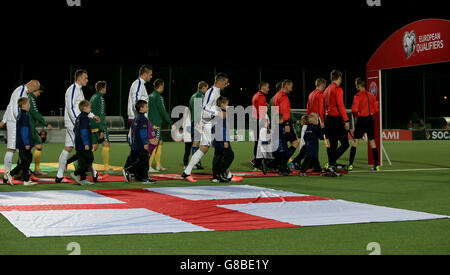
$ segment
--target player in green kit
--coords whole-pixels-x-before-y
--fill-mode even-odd
[[[30,123],[32,134],[33,139],[35,146],[33,157],[35,164],[34,175],[46,175],[48,174],[40,170],[41,155],[43,147],[42,145],[42,141],[38,133],[35,129],[37,122],[51,130],[52,126],[48,124],[41,114],[39,112],[37,105],[36,100],[44,91],[43,86],[40,84],[40,88],[30,93],[28,93],[28,97],[30,101],[30,109],[28,113],[30,119]]]
[[[164,81],[161,79],[156,79],[154,82],[154,90],[149,96],[148,109],[148,117],[154,129],[156,137],[158,141],[158,146],[153,152],[150,158],[149,163],[149,172],[154,172],[166,170],[165,168],[161,166],[161,161],[162,147],[163,143],[161,135],[161,127],[163,120],[170,124],[173,128],[176,126],[173,126],[174,122],[171,119],[164,106],[164,101],[161,95],[164,90]],[[152,169],[152,163],[154,158],[156,158],[156,169]]]
[[[95,85],[96,93],[90,98],[91,108],[91,112],[100,117],[100,121],[98,124],[94,119],[90,119],[92,135],[93,151],[97,151],[99,144],[102,144],[102,157],[104,165],[104,170],[107,171],[109,170],[109,151],[110,147],[109,142],[109,134],[106,123],[106,106],[104,96],[106,93],[107,84],[106,81],[98,81]]]

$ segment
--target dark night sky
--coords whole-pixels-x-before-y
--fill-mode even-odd
[[[58,62],[97,63],[104,64],[149,63],[153,65],[177,65],[192,64],[222,66],[289,66],[304,68],[337,68],[363,70],[367,61],[379,45],[392,33],[408,23],[425,18],[450,18],[444,1],[428,0],[381,0],[382,7],[368,7],[365,0],[349,1],[327,1],[323,0],[307,1],[212,1],[205,2],[191,1],[128,1],[81,0],[82,7],[68,7],[65,0],[47,1],[26,1],[18,0],[4,11],[13,17],[4,19],[3,43],[8,49],[4,59],[17,63],[33,61],[48,63]],[[98,48],[99,54],[93,53]]]

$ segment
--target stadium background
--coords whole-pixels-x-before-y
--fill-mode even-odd
[[[245,107],[251,105],[251,98],[257,90],[258,83],[262,80],[269,81],[271,89],[267,97],[268,101],[275,93],[275,84],[285,79],[292,79],[294,83],[294,91],[290,94],[291,108],[296,109],[306,109],[308,94],[314,90],[314,80],[319,77],[329,78],[329,70],[317,70],[299,67],[286,69],[277,68],[225,66],[219,67],[172,66],[154,66],[153,79],[160,78],[164,79],[166,84],[164,94],[165,106],[169,112],[176,106],[181,105],[188,106],[190,96],[196,91],[196,84],[201,80],[205,80],[212,86],[215,72],[225,72],[230,75],[231,85],[224,91],[224,95],[230,98],[230,105],[236,106],[241,105]],[[415,124],[415,128],[442,129],[444,125],[437,119],[450,116],[450,96],[446,87],[450,87],[450,66],[446,63],[402,69],[387,70],[383,71],[383,129],[407,129],[410,119]],[[90,83],[83,89],[86,99],[95,93],[94,83],[99,80],[106,80],[108,84],[108,91],[105,97],[108,116],[122,116],[127,121],[127,101],[130,84],[137,78],[137,73],[140,65],[104,65],[92,63],[88,64],[22,64],[11,64],[12,69],[4,87],[5,91],[12,91],[18,86],[31,79],[39,79],[46,89],[39,102],[39,111],[46,116],[58,116],[64,113],[64,94],[67,88],[72,83],[75,70],[82,68],[88,70]],[[343,82],[345,106],[350,109],[356,90],[354,86],[354,78],[365,75],[364,71],[349,70],[343,69]],[[149,93],[153,91],[152,82],[146,84]],[[6,109],[7,101],[1,101],[0,109]],[[420,120],[424,120],[424,124],[420,126]],[[165,123],[164,128],[169,128]]]

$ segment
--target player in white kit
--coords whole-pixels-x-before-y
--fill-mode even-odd
[[[202,117],[201,121],[202,127],[202,131],[200,143],[200,148],[192,156],[190,161],[186,168],[183,172],[181,176],[185,179],[190,182],[198,182],[190,175],[194,166],[200,161],[204,154],[206,154],[211,146],[214,138],[212,133],[213,121],[214,117],[219,116],[226,119],[226,112],[221,111],[217,106],[217,99],[221,96],[220,92],[229,85],[229,77],[224,73],[218,73],[215,77],[215,82],[213,86],[206,92],[203,98],[202,107]],[[231,174],[229,177],[231,178]]]
[[[5,171],[11,170],[12,162],[14,155],[16,151],[16,123],[17,117],[19,112],[18,101],[21,97],[28,97],[28,93],[32,93],[40,89],[40,85],[39,81],[35,80],[31,80],[26,84],[24,84],[16,88],[11,95],[9,103],[5,112],[2,120],[0,123],[0,128],[3,128],[6,124],[7,130],[7,150],[5,154],[4,161],[4,167]],[[4,175],[4,183],[8,182],[5,177],[6,173]]]
[[[75,139],[74,128],[76,119],[80,114],[79,103],[85,99],[82,87],[86,86],[88,82],[88,78],[87,71],[83,70],[77,70],[75,73],[75,82],[66,90],[65,97],[65,105],[64,120],[66,131],[65,142],[65,146],[60,155],[59,159],[59,163],[58,170],[55,181],[58,183],[64,179],[64,171],[66,167],[67,159],[68,156],[72,151],[75,144]],[[89,113],[88,117],[100,122],[100,118],[92,113]],[[93,167],[92,168],[93,177],[95,178],[97,173]]]

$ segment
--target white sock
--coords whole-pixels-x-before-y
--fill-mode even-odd
[[[65,166],[67,162],[67,158],[70,153],[68,151],[64,150],[62,150],[62,151],[59,158],[59,162],[58,171],[56,177],[61,178],[63,178],[64,174]]]
[[[14,153],[12,152],[7,151],[5,154],[4,161],[4,167],[5,171],[9,171],[11,170],[12,162],[14,155]],[[5,173],[4,177],[4,179],[6,175]]]
[[[227,171],[227,177],[228,179],[232,178],[232,174],[230,170],[231,169],[227,169],[226,173]]]
[[[184,172],[185,174],[190,175],[194,166],[200,161],[204,154],[201,150],[197,150],[191,158],[190,162],[189,163]]]
[[[96,173],[97,172],[96,169],[95,170],[93,163],[91,166],[92,175],[93,177]]]

